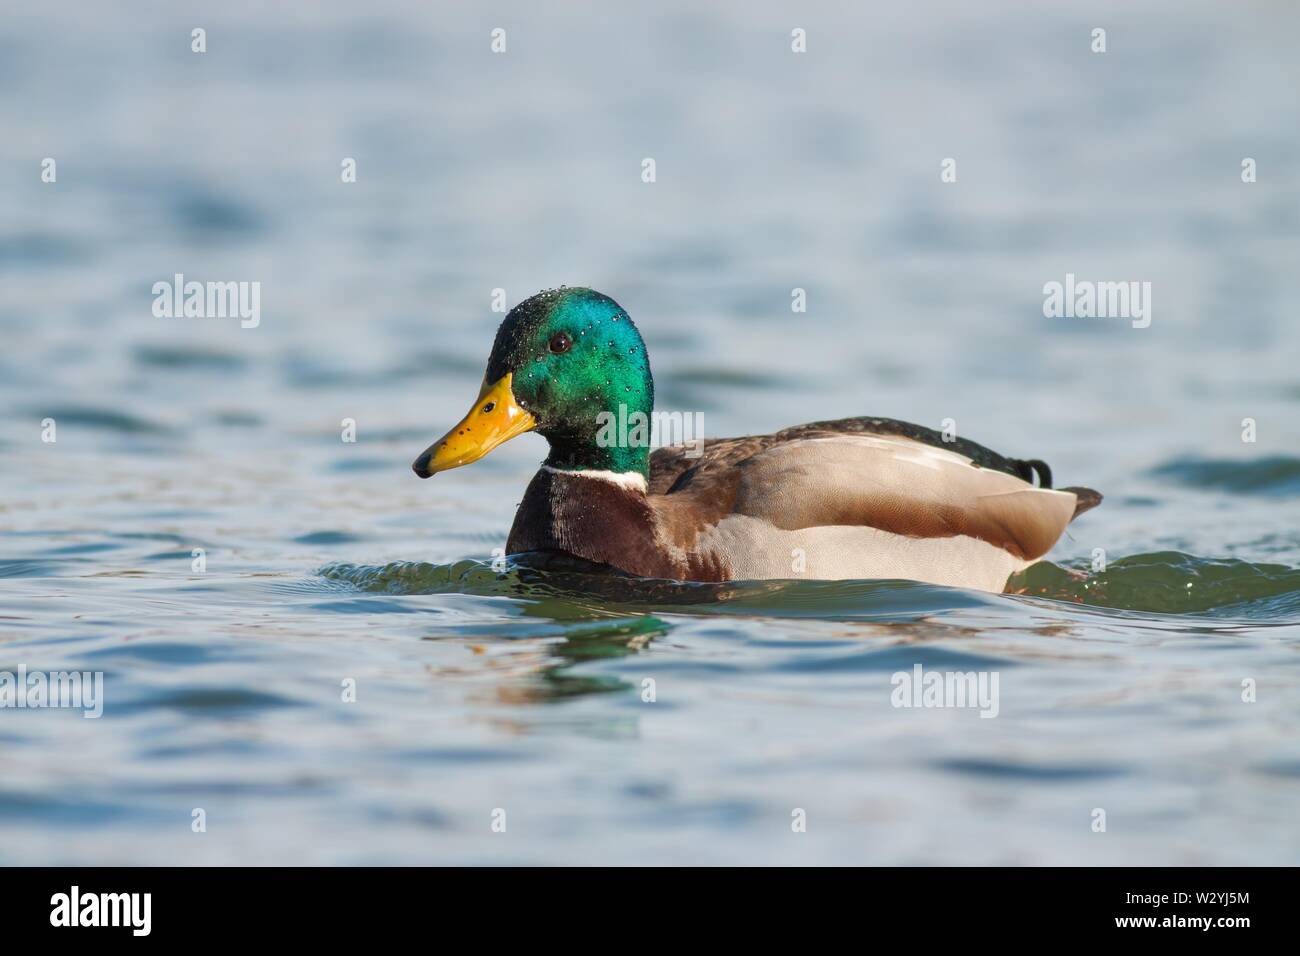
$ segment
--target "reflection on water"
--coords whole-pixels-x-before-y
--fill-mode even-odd
[[[1299,861],[1300,419],[1292,288],[1297,252],[1294,98],[1299,22],[1285,7],[1107,3],[1082,11],[1019,0],[848,9],[838,3],[717,7],[499,4],[510,53],[491,55],[480,14],[468,5],[317,2],[310,12],[238,0],[205,11],[210,51],[192,55],[186,14],[161,1],[132,23],[99,4],[9,10],[0,22],[0,335],[0,669],[103,671],[105,715],[0,708],[0,863],[1288,863]],[[702,414],[707,435],[737,435],[858,413],[957,425],[959,433],[1107,494],[1045,561],[997,596],[901,582],[654,583],[533,558],[491,566],[543,445],[526,435],[470,468],[418,482],[408,465],[475,395],[497,321],[490,298],[580,282],[612,294],[637,321],[651,353],[661,408]],[[1152,324],[1042,317],[1042,286],[1065,275],[1152,283]],[[261,283],[261,323],[153,317],[151,285],[174,276]],[[943,675],[999,674],[998,718],[961,708],[894,707],[892,679],[917,667]],[[1111,52],[1089,52],[1093,21],[1109,25]],[[788,52],[792,15],[809,34],[807,54]],[[1242,157],[1258,159],[1258,182],[1240,182]],[[58,160],[57,183],[39,181],[41,158]],[[493,808],[509,811],[508,834],[490,831]],[[957,183],[938,181],[943,158],[957,159]],[[790,832],[792,808],[808,812],[807,833]],[[357,160],[357,182],[340,182],[343,158]],[[657,182],[640,181],[644,157],[657,159]]]

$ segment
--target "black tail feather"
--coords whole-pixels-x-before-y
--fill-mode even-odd
[[[1044,462],[1040,460],[1026,460],[1012,459],[1017,471],[1022,479],[1033,485],[1036,474],[1038,479],[1037,483],[1038,487],[1049,489],[1052,488],[1052,475],[1050,467]]]

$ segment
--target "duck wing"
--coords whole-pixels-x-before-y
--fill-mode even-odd
[[[818,577],[892,576],[999,589],[1008,574],[1048,553],[1075,515],[1097,504],[1102,496],[1088,489],[1050,490],[1051,471],[1040,461],[1011,459],[967,440],[947,442],[934,430],[889,419],[859,418],[799,426],[770,435],[706,442],[701,454],[682,446],[657,450],[651,458],[650,493],[663,525],[677,545],[696,553],[704,566],[726,568],[735,576],[788,576],[789,552],[816,548]],[[983,569],[966,576],[962,564],[980,564]]]

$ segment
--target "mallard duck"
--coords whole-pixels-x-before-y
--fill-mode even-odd
[[[994,591],[1049,551],[1074,517],[1100,503],[1101,495],[1087,488],[1051,489],[1051,471],[1042,461],[1009,459],[978,444],[901,421],[863,416],[801,425],[770,434],[651,449],[645,431],[611,441],[610,419],[632,420],[653,413],[654,387],[645,343],[626,311],[611,298],[588,288],[563,288],[535,294],[510,311],[497,331],[481,391],[469,414],[417,458],[412,468],[421,478],[474,462],[513,437],[535,430],[548,440],[551,451],[527,487],[508,536],[508,553],[555,552],[643,577],[692,581],[789,578],[842,579],[891,578]]]

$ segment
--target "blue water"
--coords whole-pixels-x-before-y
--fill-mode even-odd
[[[0,669],[103,671],[105,713],[0,709],[0,863],[1298,863],[1300,859],[1300,333],[1292,295],[1300,240],[1300,134],[1294,121],[1300,19],[1289,4],[929,3],[851,10],[840,4],[471,5],[459,4],[134,4],[129,12],[87,2],[3,8],[0,36]],[[544,443],[526,435],[473,466],[421,483],[408,466],[476,395],[504,288],[509,303],[560,283],[598,287],[627,308],[648,341],[661,409],[702,413],[709,435],[746,434],[824,418],[875,413],[957,430],[1008,454],[1050,461],[1059,484],[1096,487],[1108,497],[1005,596],[897,582],[771,582],[700,588],[491,567]],[[1042,286],[1065,277],[1152,282],[1153,321],[1043,318]],[[193,279],[261,282],[262,320],[155,318],[151,286],[180,272]],[[891,678],[922,668],[1000,675],[999,712],[893,707]],[[807,29],[808,53],[790,53],[792,28]],[[507,53],[490,53],[492,28],[507,29]],[[1095,26],[1107,28],[1107,53],[1088,49]],[[807,290],[808,312],[791,313],[791,289]],[[957,159],[957,183],[938,181],[945,157]],[[1257,160],[1258,182],[1241,182],[1242,157]],[[207,53],[189,51],[195,26],[207,29]],[[357,160],[357,183],[339,181],[344,157]],[[57,160],[57,182],[40,182],[43,158]]]

